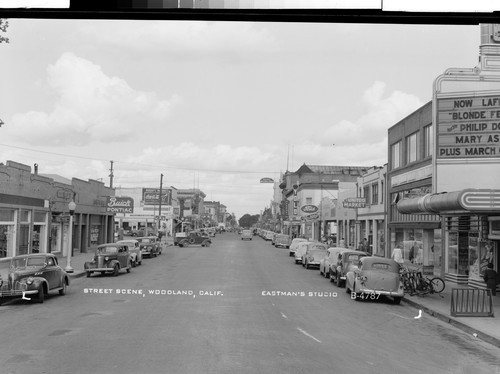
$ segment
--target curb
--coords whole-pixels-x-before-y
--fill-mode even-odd
[[[68,274],[69,278],[72,279],[79,278],[85,276],[86,273],[83,271],[75,271],[77,272],[69,273]]]
[[[412,300],[403,297],[402,301],[416,308],[420,309],[424,312],[444,322],[448,323],[461,330],[472,335],[475,337],[480,339],[499,348],[500,348],[500,339],[473,328],[449,316],[442,313],[438,312]]]

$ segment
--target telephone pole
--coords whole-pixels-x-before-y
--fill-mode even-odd
[[[110,180],[110,188],[113,188],[113,176],[114,178],[113,171],[113,165],[114,161],[110,161],[111,166],[110,171],[110,176],[109,174]]]
[[[157,230],[157,234],[158,236],[158,232],[161,226],[161,216],[162,198],[162,188],[163,178],[163,174],[161,174],[160,181],[159,201],[159,212]]]

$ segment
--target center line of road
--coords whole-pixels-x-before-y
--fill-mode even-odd
[[[287,319],[287,316],[283,313],[281,313],[282,317],[286,319]]]
[[[300,328],[297,328],[298,330],[299,331],[305,335],[318,342],[319,343],[321,343],[321,341],[316,338]]]

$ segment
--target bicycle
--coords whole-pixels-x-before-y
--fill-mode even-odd
[[[402,283],[403,281],[404,292],[409,294],[411,296],[417,295],[420,296],[424,296],[427,294],[431,294],[435,293],[439,294],[443,291],[445,287],[445,283],[443,279],[439,277],[435,277],[431,278],[424,276],[421,270],[423,268],[415,268],[411,269],[407,266],[401,264],[400,271],[400,276]],[[442,294],[438,296],[443,297]]]

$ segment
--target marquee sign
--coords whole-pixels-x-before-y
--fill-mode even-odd
[[[134,200],[129,197],[123,197],[108,196],[106,199],[106,211],[114,213],[133,213],[134,207]]]
[[[437,158],[444,159],[479,158],[500,158],[500,95],[486,95],[455,98],[437,99]]]
[[[260,179],[260,183],[274,183],[274,180],[272,178],[266,177],[264,178],[262,178]]]

